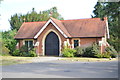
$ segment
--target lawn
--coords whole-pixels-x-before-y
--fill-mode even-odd
[[[4,65],[2,66],[7,65],[11,65],[18,64],[27,63],[31,63],[31,61],[29,61],[33,58],[31,57],[20,57],[6,56],[0,56],[0,65]]]
[[[2,66],[9,65],[21,64],[25,63],[32,63],[32,59],[35,59],[37,57],[22,57],[8,56],[0,56],[0,65],[4,65]],[[89,58],[83,57],[79,57],[67,58],[63,57],[58,60],[72,61],[76,61],[87,62],[95,62],[108,61],[114,61],[118,59],[116,58],[111,59],[107,58]]]
[[[71,61],[76,61],[89,62],[96,62],[109,61],[114,61],[118,59],[116,58],[110,58],[112,59],[106,58],[93,58],[81,57],[74,57],[72,58],[62,58],[58,60],[62,60]]]

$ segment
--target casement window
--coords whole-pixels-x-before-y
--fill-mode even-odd
[[[26,42],[25,40],[25,45],[28,49],[29,51],[32,47],[33,49],[33,41],[31,40],[27,40]]]
[[[74,40],[74,47],[75,49],[78,45],[79,47],[79,40]]]

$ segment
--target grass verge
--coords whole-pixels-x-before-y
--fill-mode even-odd
[[[27,63],[31,63],[31,61],[29,61],[33,58],[31,57],[21,57],[7,56],[0,56],[0,65],[4,65],[2,66],[7,65],[11,65],[18,64]]]
[[[106,58],[89,58],[83,57],[85,58],[81,57],[77,58],[79,57],[74,57],[72,58],[62,58],[58,60],[62,60],[71,61],[76,61],[89,62],[96,62],[109,61],[114,61],[118,59],[116,58],[110,58],[112,59]]]

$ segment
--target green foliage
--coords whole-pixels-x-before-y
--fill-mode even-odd
[[[97,43],[93,43],[92,48],[92,50],[91,50],[93,54],[94,55],[102,53],[100,51],[100,45],[99,47]]]
[[[74,54],[75,57],[79,57],[83,55],[84,53],[84,48],[78,46],[78,47],[75,48],[76,52]]]
[[[100,50],[100,45],[99,47],[97,43],[94,43],[90,46],[85,48],[77,47],[75,49],[71,49],[65,46],[62,52],[63,53],[63,57],[87,57],[100,58],[115,58],[117,54],[117,52],[114,48],[114,47],[111,46],[107,47],[106,48],[104,53],[101,53]]]
[[[120,30],[119,25],[120,25],[119,21],[120,17],[120,4],[119,6],[120,2],[97,2],[97,3],[94,8],[96,9],[93,11],[94,15],[93,17],[98,17],[102,19],[104,17],[108,17],[108,24],[110,32],[110,39],[108,41],[110,45],[114,46],[115,49],[119,52],[120,52],[120,34],[119,36]]]
[[[98,57],[99,53],[100,54],[99,46],[95,43],[93,45],[85,48],[77,47],[75,49],[71,49],[67,47],[64,47],[63,52],[62,50],[63,56],[64,57],[81,57],[79,56],[85,57]],[[96,56],[96,55],[97,55],[97,56]]]
[[[98,58],[111,58],[110,54],[106,52],[105,52],[101,54],[102,53],[99,54],[94,55]]]
[[[26,52],[28,52],[28,47],[25,45],[23,45],[20,49],[20,51],[21,53]]]
[[[21,52],[19,56],[28,57],[29,57],[29,53],[27,52]]]
[[[10,50],[6,47],[2,39],[2,32],[0,32],[0,55],[5,56],[9,55]]]
[[[97,43],[93,43],[92,46],[90,46],[84,49],[84,53],[83,56],[88,57],[97,57],[94,55],[100,54],[100,50],[98,44]]]
[[[114,53],[117,53],[113,47],[108,47],[104,50],[107,50],[103,53],[100,53],[100,49],[98,45],[95,43],[91,46],[86,48],[85,47],[85,51],[83,55],[83,56],[87,57],[91,57],[104,58],[111,58],[109,57],[115,58],[116,56],[115,57],[116,54]]]
[[[108,52],[105,52],[101,54],[100,51],[100,49],[97,43],[93,43],[93,45],[88,47],[83,50],[84,51],[82,55],[84,57],[91,57],[104,58],[110,58],[111,56],[112,55]]]
[[[92,52],[92,46],[88,46],[90,47],[86,47],[84,50],[83,58],[84,57],[94,57],[94,54]]]
[[[96,54],[95,57],[99,58],[103,58],[103,54],[99,53],[101,54]]]
[[[24,45],[19,49],[21,50],[15,50],[12,54],[13,56],[17,56],[30,57],[36,57],[38,55],[35,53],[35,49],[34,48],[30,50],[28,50],[28,48]]]
[[[4,56],[11,55],[9,54],[10,50],[6,47],[5,46],[3,43],[2,45],[0,41],[0,46],[1,44],[0,49],[0,55]]]
[[[29,57],[36,57],[38,55],[35,53],[35,49],[33,49],[29,51]]]
[[[33,10],[24,15],[20,14],[16,14],[12,16],[11,17],[9,21],[11,26],[11,29],[14,30],[18,30],[24,21],[25,22],[29,22],[42,21],[46,21],[51,17],[61,20],[63,20],[63,19],[59,13],[58,12],[56,7],[52,7],[51,9],[43,11],[40,11],[38,14],[33,7],[33,9],[31,9]]]
[[[65,48],[64,48],[62,52],[63,55],[61,56],[66,57],[74,57],[74,53],[77,51],[75,49]]]
[[[5,56],[9,56],[10,54],[9,55],[10,50],[4,46],[2,46],[1,50],[2,48],[2,52],[0,52],[0,55]]]
[[[11,27],[12,30],[15,30],[16,29],[17,31],[23,22],[19,16],[20,15],[16,14],[10,17],[12,18],[9,20]],[[18,26],[19,26],[19,27],[18,28]]]
[[[29,50],[28,51],[28,47],[24,45],[20,48],[20,55],[19,56],[32,57],[36,57],[38,55],[35,53],[35,49],[33,48]]]
[[[20,56],[20,50],[16,49],[17,50],[13,51],[12,56]]]
[[[112,58],[115,58],[117,56],[117,52],[114,48],[113,46],[110,46],[105,49],[107,53],[109,53]]]
[[[96,15],[93,16],[96,17],[103,18],[105,15],[105,7],[102,5],[106,4],[104,3],[97,2],[97,3],[94,8],[96,9],[92,12]]]
[[[110,53],[105,52],[101,54],[102,56],[102,58],[111,58]]]
[[[17,41],[14,39],[15,33],[16,35],[16,30],[10,30],[8,31],[2,32],[2,39],[4,46],[10,50],[10,52],[8,53],[12,54],[12,53],[16,48]]]

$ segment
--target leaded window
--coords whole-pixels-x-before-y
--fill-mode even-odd
[[[74,47],[75,49],[78,45],[79,47],[79,40],[74,40]]]
[[[33,48],[33,41],[31,40],[27,41],[25,41],[25,45],[28,49],[29,50]]]

